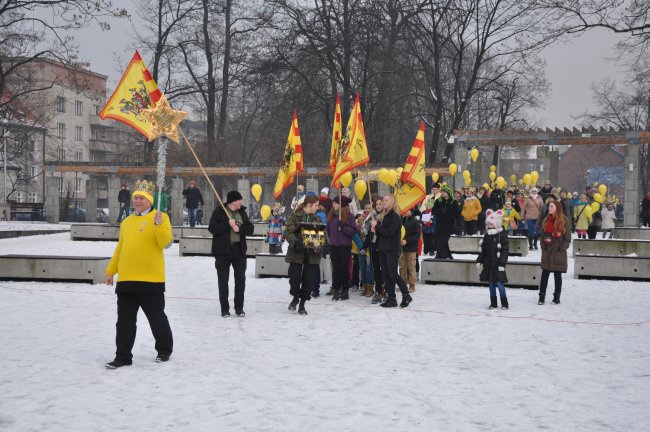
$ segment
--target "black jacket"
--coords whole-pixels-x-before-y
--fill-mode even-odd
[[[212,247],[212,256],[223,255],[230,255],[230,238],[231,228],[229,222],[229,218],[222,207],[217,207],[214,211],[211,217],[208,228],[209,232],[213,234]],[[240,227],[240,243],[242,255],[245,255],[247,251],[246,236],[251,236],[254,231],[254,227],[249,218],[246,212],[246,207],[242,206],[240,210],[238,211],[242,219],[242,223]]]
[[[204,203],[201,192],[195,187],[193,188],[186,188],[182,193],[186,198],[186,208],[193,209],[198,208],[199,202],[203,207]]]
[[[453,235],[454,224],[456,217],[456,211],[457,209],[451,198],[444,199],[442,197],[436,201],[432,209],[432,214],[436,215],[436,233],[440,235],[447,236]]]
[[[403,225],[405,229],[405,235],[406,245],[402,246],[402,252],[417,252],[418,248],[418,241],[420,237],[420,232],[421,226],[418,219],[417,221],[414,215],[409,218],[403,218]],[[401,232],[400,235],[401,238]]]
[[[123,189],[121,189],[118,194],[118,201],[122,204],[129,205],[131,200],[131,192],[127,189],[121,190]]]
[[[476,262],[484,264],[480,276],[481,282],[499,282],[506,283],[508,282],[505,270],[499,271],[498,267],[502,267],[505,269],[508,260],[509,250],[509,243],[507,234],[505,230],[492,235],[486,233],[481,241],[480,252]]]
[[[401,217],[391,209],[384,217],[381,223],[376,226],[376,232],[378,239],[378,251],[394,251],[399,252],[401,249]]]
[[[504,192],[499,189],[494,189],[491,193],[489,199],[489,205],[488,203],[489,208],[495,211],[502,209],[504,205],[505,201],[505,197]]]

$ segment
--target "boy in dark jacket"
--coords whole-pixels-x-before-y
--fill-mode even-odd
[[[489,309],[493,309],[498,307],[496,293],[496,288],[498,287],[501,300],[502,309],[507,310],[509,306],[506,294],[504,283],[507,283],[507,277],[505,269],[509,253],[509,245],[507,233],[503,229],[503,210],[494,211],[490,209],[486,213],[486,232],[483,238],[479,243],[480,251],[477,261],[477,267],[481,270],[480,277],[481,282],[489,282],[490,298],[490,304]]]
[[[325,244],[318,248],[305,244],[303,235],[301,233],[301,226],[304,230],[304,224],[314,224],[314,231],[323,232],[322,236],[324,240],[324,223],[315,215],[320,204],[317,196],[306,196],[303,202],[297,206],[296,210],[289,218],[286,225],[285,235],[289,245],[285,261],[289,263],[290,293],[293,297],[288,309],[294,312],[299,304],[298,314],[306,316],[305,303],[311,298],[310,294],[318,278],[322,249]]]
[[[229,191],[225,205],[228,210],[228,215],[222,207],[217,207],[211,217],[208,229],[213,235],[212,246],[212,253],[215,258],[215,266],[217,270],[219,290],[219,296],[222,318],[230,317],[228,297],[229,293],[229,282],[230,266],[234,267],[235,289],[234,305],[237,316],[242,317],[246,316],[243,309],[244,304],[245,276],[247,261],[246,250],[247,252],[246,237],[253,234],[254,228],[242,204],[243,199],[240,193],[236,191]]]

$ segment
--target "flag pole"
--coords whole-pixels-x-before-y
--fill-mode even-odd
[[[230,219],[232,217],[230,213],[224,204],[222,200],[213,183],[209,177],[202,164],[188,140],[182,129],[181,129],[179,125],[178,130],[189,148],[200,168],[205,177],[214,193],[219,203],[225,212]]]
[[[158,198],[156,211],[160,212],[161,207],[162,195],[162,190],[164,186],[166,170],[166,161],[167,143],[167,139],[165,136],[161,136],[159,143],[158,150],[157,179],[156,181],[158,189]]]

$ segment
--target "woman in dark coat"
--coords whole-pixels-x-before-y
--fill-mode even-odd
[[[481,282],[489,282],[490,298],[490,304],[489,309],[493,309],[498,307],[496,293],[496,288],[498,287],[501,300],[502,309],[508,310],[509,306],[504,284],[508,282],[505,267],[508,261],[509,251],[509,243],[507,234],[503,229],[503,210],[493,211],[489,208],[486,213],[486,232],[483,239],[479,241],[480,251],[477,261],[479,270],[481,270],[480,277]]]
[[[441,198],[436,200],[432,208],[432,214],[436,216],[436,232],[435,236],[437,259],[453,259],[449,247],[449,238],[453,232],[456,215],[456,207],[453,200],[451,188],[447,185],[444,185],[441,190]]]
[[[341,198],[337,197],[333,200],[333,208],[328,214],[326,230],[330,247],[330,256],[332,267],[332,290],[333,292],[332,301],[349,300],[349,264],[351,253],[352,238],[358,231],[356,223],[353,216],[350,212],[349,206],[351,201],[348,197],[342,196]],[[339,209],[341,217],[339,221]]]
[[[562,273],[567,273],[568,263],[567,251],[571,242],[571,235],[568,218],[564,215],[562,206],[551,200],[548,204],[548,214],[541,224],[542,242],[541,246],[542,250],[542,257],[541,264],[542,272],[540,284],[539,299],[538,304],[543,305],[545,300],[546,290],[550,273],[554,272],[555,288],[553,299],[553,304],[560,304],[560,299],[562,284]]]
[[[395,288],[396,282],[399,287],[402,294],[402,301],[399,306],[403,308],[408,306],[412,302],[412,298],[409,294],[405,281],[398,275],[398,264],[401,252],[401,232],[402,226],[399,208],[394,195],[389,194],[384,197],[382,201],[383,205],[383,217],[380,223],[376,221],[371,221],[371,228],[372,232],[376,233],[378,239],[381,263],[381,267],[387,299],[381,306],[386,308],[397,307]]]

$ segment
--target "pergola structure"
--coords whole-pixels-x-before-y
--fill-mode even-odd
[[[590,145],[625,145],[625,154],[624,165],[625,169],[624,186],[625,193],[624,226],[638,226],[639,222],[640,182],[640,160],[639,144],[650,144],[650,131],[629,131],[611,128],[603,128],[587,127],[582,129],[573,128],[537,129],[479,130],[454,130],[457,145],[454,151],[455,161],[461,161],[467,165],[469,157],[467,149],[473,146],[510,146],[514,147],[531,146],[542,146],[542,149],[538,148],[538,158],[541,163],[546,163],[551,172],[557,172],[559,165],[559,152],[550,149],[555,146]]]

